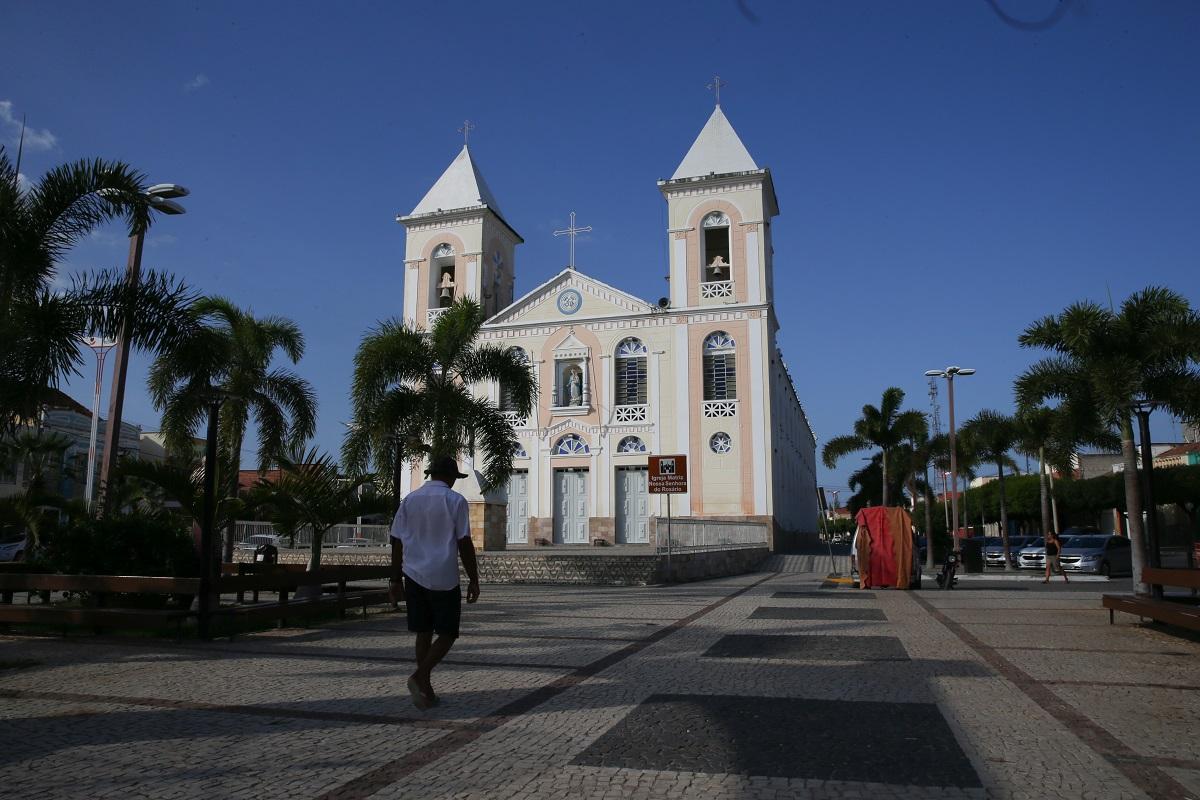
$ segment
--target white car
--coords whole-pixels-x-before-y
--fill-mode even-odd
[[[0,562],[12,562],[24,560],[28,544],[28,536],[25,531],[19,532],[8,532],[0,535]]]

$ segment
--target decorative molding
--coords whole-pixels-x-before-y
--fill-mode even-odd
[[[619,405],[615,407],[615,420],[616,424],[646,422],[648,415],[648,406],[645,404],[637,405]]]
[[[737,400],[720,400],[718,401],[703,401],[702,406],[702,413],[704,418],[710,418],[731,417],[736,416],[737,410]]]
[[[714,281],[702,282],[699,284],[700,290],[700,299],[734,298],[734,288],[733,281],[729,281]]]

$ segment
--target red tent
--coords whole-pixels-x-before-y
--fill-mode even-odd
[[[910,579],[913,546],[911,518],[905,509],[896,507],[870,507],[860,510],[856,518],[857,528],[855,547],[861,588],[885,587],[908,588]]]

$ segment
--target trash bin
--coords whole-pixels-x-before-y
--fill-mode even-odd
[[[271,544],[261,544],[255,548],[254,555],[254,563],[259,564],[267,564],[274,565],[278,563],[278,548]]]
[[[962,570],[967,573],[984,573],[983,543],[982,539],[965,538],[960,541]]]

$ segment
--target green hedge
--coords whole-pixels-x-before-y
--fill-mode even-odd
[[[35,557],[37,563],[47,570],[64,574],[140,575],[150,576],[195,577],[199,575],[199,562],[190,533],[177,521],[163,516],[131,514],[99,519],[83,518],[51,533]]]

